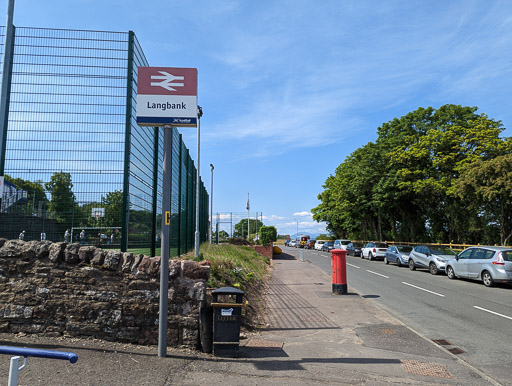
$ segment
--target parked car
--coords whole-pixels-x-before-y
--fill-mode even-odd
[[[489,287],[493,286],[496,282],[512,283],[512,249],[504,247],[489,247],[471,247],[464,250],[454,258],[449,259],[446,264],[446,271],[448,278],[452,279],[459,278],[466,278],[476,280],[481,280],[485,286]]]
[[[285,240],[284,244],[285,246],[289,246],[289,242],[292,241],[288,239],[286,240]]]
[[[428,268],[432,275],[437,275],[440,271],[444,272],[447,261],[457,255],[457,253],[447,246],[438,246],[418,245],[413,248],[409,255],[409,268],[414,271],[417,267],[424,268]]]
[[[348,244],[352,241],[348,240],[345,240],[339,239],[334,241],[334,249],[347,249]]]
[[[384,260],[385,264],[396,263],[399,267],[408,265],[409,255],[413,248],[411,246],[403,245],[392,245],[394,246],[389,246],[386,252]]]
[[[311,240],[311,239],[305,244],[304,249],[314,249],[314,248],[316,241],[317,240]]]
[[[361,250],[361,258],[366,258],[370,260],[379,259],[384,259],[388,246],[386,243],[382,242],[368,242]]]
[[[296,240],[290,240],[288,244],[289,247],[295,247],[297,242]]]
[[[330,252],[333,248],[334,250],[334,243],[331,241],[325,241],[327,242],[323,243],[322,248],[321,250],[323,251]]]
[[[322,248],[322,246],[325,242],[326,241],[318,240],[315,242],[314,249],[317,250],[321,250]]]
[[[363,243],[357,242],[351,242],[347,245],[346,249],[347,251],[347,255],[357,256],[361,256],[361,250],[364,246]]]

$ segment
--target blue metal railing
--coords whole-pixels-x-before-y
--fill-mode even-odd
[[[11,358],[11,363],[9,373],[9,377],[8,386],[16,386],[18,382],[18,374],[27,364],[28,357],[35,357],[68,360],[72,363],[76,363],[78,359],[78,355],[74,353],[58,351],[24,348],[8,346],[0,346],[0,354],[16,355]],[[19,368],[20,357],[24,356],[24,364]]]

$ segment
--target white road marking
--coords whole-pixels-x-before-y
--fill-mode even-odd
[[[345,263],[348,265],[355,268],[360,269],[360,267],[349,263]]]
[[[484,308],[477,306],[472,306],[475,308],[492,314],[506,318],[512,320],[512,317],[501,314]]]
[[[390,279],[389,278],[389,277],[379,273],[369,270],[366,271],[368,272],[382,277]]]
[[[420,290],[436,295],[441,297],[445,297],[445,295],[434,292],[417,286],[404,282],[401,283]]]

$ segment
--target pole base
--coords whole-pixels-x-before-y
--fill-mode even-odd
[[[332,284],[332,292],[337,295],[342,295],[347,294],[348,291],[347,284]]]

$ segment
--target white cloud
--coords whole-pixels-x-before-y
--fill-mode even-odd
[[[307,211],[304,211],[300,212],[296,212],[292,215],[294,216],[301,217],[312,216],[312,213]]]
[[[267,216],[263,215],[262,218],[263,221],[278,221],[285,220],[286,218],[281,216],[275,215]]]

